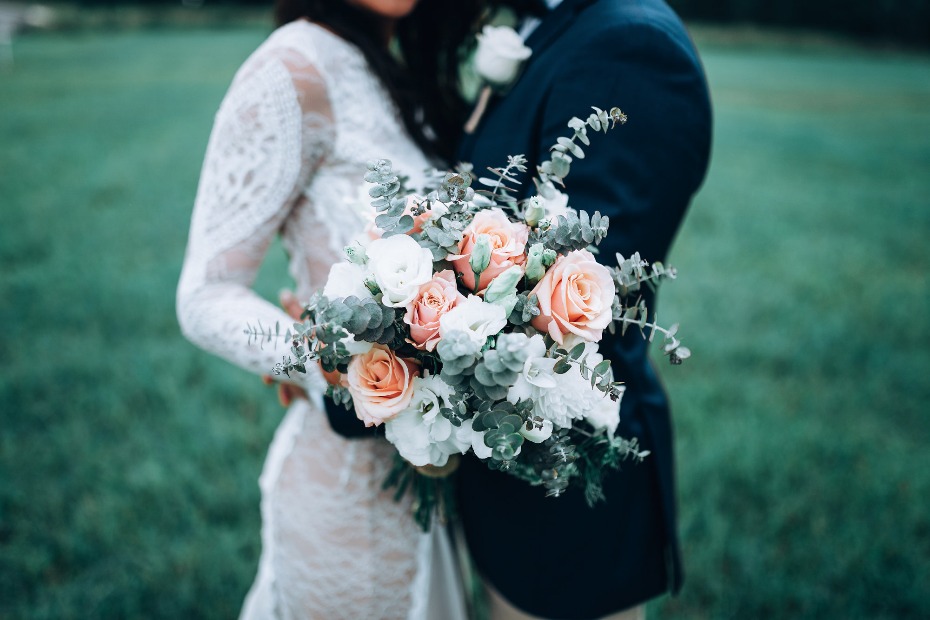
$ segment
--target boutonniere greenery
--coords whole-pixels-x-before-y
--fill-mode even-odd
[[[474,109],[464,128],[465,133],[474,133],[485,110],[493,92],[504,93],[516,79],[524,62],[531,56],[532,50],[524,44],[522,39],[513,28],[506,26],[496,26],[486,25],[477,37],[478,44],[474,59],[474,71],[483,83]]]

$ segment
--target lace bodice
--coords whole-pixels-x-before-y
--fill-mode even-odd
[[[368,159],[389,158],[397,170],[409,176],[414,187],[420,184],[429,163],[404,130],[392,101],[355,47],[315,24],[300,20],[277,29],[239,70],[216,116],[198,188],[186,258],[178,293],[178,318],[184,334],[197,345],[255,373],[266,373],[280,358],[283,348],[245,346],[245,323],[289,326],[292,320],[274,304],[261,299],[250,288],[274,235],[280,234],[290,258],[290,272],[295,281],[298,297],[304,299],[323,285],[331,265],[342,258],[342,248],[363,229],[370,208],[362,179]],[[317,371],[297,379],[318,394],[322,384]]]

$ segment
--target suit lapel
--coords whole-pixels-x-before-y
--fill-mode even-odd
[[[528,66],[550,45],[557,39],[572,22],[576,16],[597,0],[564,0],[558,6],[544,17],[538,27],[530,34],[525,43],[533,52],[527,62]]]
[[[543,51],[556,41],[563,32],[569,27],[576,16],[597,0],[564,0],[558,6],[544,17],[537,28],[530,34],[525,43],[533,52],[522,68],[515,82],[507,90],[511,90],[524,76],[527,68],[541,55]],[[461,161],[468,161],[472,160],[476,139],[481,130],[480,119],[492,111],[504,99],[501,95],[493,93],[483,102],[481,111],[477,116],[477,121],[470,127],[471,133],[464,133],[459,149],[459,157]]]

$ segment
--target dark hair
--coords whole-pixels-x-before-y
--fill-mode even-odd
[[[401,60],[388,53],[383,40],[383,23],[380,17],[350,4],[344,0],[276,0],[275,21],[279,25],[304,18],[327,27],[359,49],[394,101],[409,134],[423,151],[452,163],[460,133],[468,110],[459,88],[458,71],[464,44],[475,31],[485,4],[484,0],[457,0],[453,2],[438,0],[421,0],[410,15],[398,21],[396,31]]]

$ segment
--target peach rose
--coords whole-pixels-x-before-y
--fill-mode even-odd
[[[420,287],[417,297],[407,307],[407,311],[403,318],[404,322],[410,326],[411,343],[417,348],[421,350],[433,351],[438,343],[439,339],[440,318],[447,312],[466,299],[458,290],[454,274],[451,270],[445,270],[435,274],[431,280]]]
[[[474,273],[469,263],[472,251],[479,235],[486,234],[490,236],[491,248],[490,264],[480,275],[478,291],[484,290],[492,280],[512,266],[525,264],[525,250],[529,232],[529,228],[521,222],[511,222],[499,207],[480,211],[465,230],[463,238],[459,245],[458,254],[448,257],[457,272],[463,273],[462,284],[475,292],[475,282]]]
[[[348,388],[353,399],[357,417],[368,426],[377,426],[393,418],[408,406],[413,396],[413,378],[419,375],[418,365],[413,361],[397,357],[393,352],[381,345],[376,345],[367,353],[354,356],[348,367],[347,378]]]
[[[577,250],[558,258],[532,291],[538,298],[540,313],[532,322],[533,327],[543,332],[547,332],[561,345],[566,334],[574,334],[585,340],[594,342],[600,339],[603,331],[612,320],[612,305],[615,294],[615,286],[609,270],[597,262],[592,254],[586,250]]]

